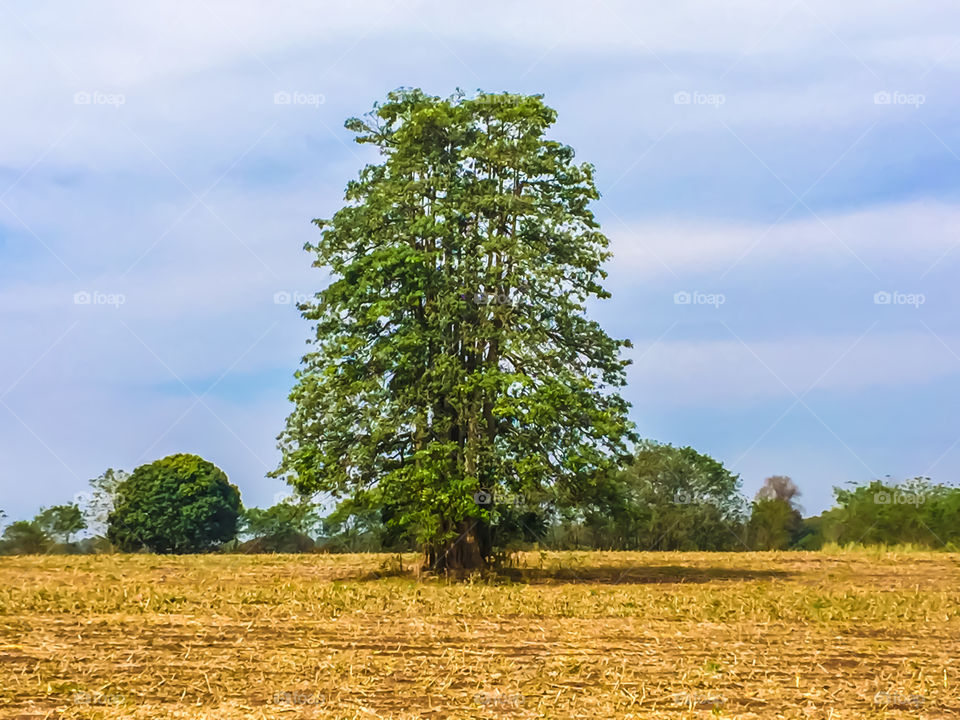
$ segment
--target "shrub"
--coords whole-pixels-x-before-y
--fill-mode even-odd
[[[122,551],[147,550],[160,553],[183,553],[207,551],[236,537],[240,508],[240,493],[229,481],[225,473],[211,463],[195,455],[176,454],[140,467],[118,485],[114,508],[108,517],[108,539]]]

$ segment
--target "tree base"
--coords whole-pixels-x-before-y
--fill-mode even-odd
[[[468,519],[461,522],[459,536],[447,542],[435,545],[431,544],[424,547],[424,559],[421,573],[426,572],[448,575],[463,576],[473,571],[481,570],[487,567],[485,548],[482,538],[484,529],[479,520]]]

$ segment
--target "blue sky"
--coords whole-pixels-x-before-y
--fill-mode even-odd
[[[350,6],[291,2],[93,3],[80,7],[8,0],[0,2],[0,76],[6,104],[0,119],[0,471],[0,507],[16,518],[71,498],[106,467],[128,468],[176,452],[197,452],[225,469],[250,505],[270,503],[283,486],[263,476],[278,461],[274,443],[288,409],[286,395],[310,329],[284,298],[316,290],[324,278],[301,248],[317,231],[308,221],[334,213],[345,185],[373,154],[352,143],[343,119],[365,112],[392,88],[414,85],[443,96],[455,89],[543,93],[560,116],[552,134],[596,166],[602,199],[594,208],[613,244],[608,300],[593,309],[611,333],[634,341],[627,396],[643,436],[707,451],[741,474],[748,495],[771,473],[793,476],[809,513],[828,507],[834,485],[885,475],[953,481],[960,466],[960,329],[957,322],[960,149],[956,79],[960,67],[959,6],[948,1],[913,4],[742,1],[726,3],[547,2],[464,4],[405,0]]]

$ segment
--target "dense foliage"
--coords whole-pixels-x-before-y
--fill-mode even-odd
[[[238,489],[228,481],[226,474],[211,463],[195,455],[178,454],[138,467],[117,486],[113,510],[109,513],[107,536],[114,545],[125,551],[147,550],[160,553],[182,553],[207,551],[236,537],[240,508],[240,495]]]
[[[0,541],[0,548],[4,553],[15,554],[37,554],[46,552],[52,547],[52,540],[44,531],[36,521],[19,520],[12,523],[4,529],[3,535]]]
[[[384,161],[366,166],[346,189],[347,204],[329,220],[317,220],[321,239],[307,247],[333,279],[302,311],[315,325],[315,340],[290,395],[295,407],[279,440],[284,459],[277,473],[306,494],[323,491],[366,507],[391,508],[388,524],[423,543],[426,563],[435,569],[477,567],[490,552],[490,507],[475,501],[477,492],[535,494],[550,488],[575,495],[615,467],[631,436],[625,401],[614,391],[624,384],[623,342],[611,338],[584,313],[587,300],[609,296],[601,285],[608,244],[588,205],[598,197],[591,165],[574,163],[574,150],[545,136],[557,116],[538,96],[480,94],[439,99],[415,89],[393,92],[368,116],[347,121],[359,143],[375,145]]]
[[[715,460],[688,447],[682,448],[646,442],[640,445],[630,462],[622,470],[608,475],[585,493],[563,499],[556,512],[558,521],[550,524],[550,533],[555,541],[608,549],[641,550],[738,549],[745,506],[739,491],[740,479]]]
[[[935,548],[960,547],[960,488],[932,483],[929,478],[918,477],[898,485],[887,480],[876,480],[868,484],[835,489],[836,506],[821,516],[820,530],[823,540],[842,544],[855,543],[862,544],[907,543]]]

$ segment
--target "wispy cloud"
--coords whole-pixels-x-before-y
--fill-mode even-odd
[[[0,394],[15,383],[0,407],[0,507],[17,516],[73,495],[76,482],[110,466],[131,466],[146,452],[199,451],[227,469],[251,502],[270,500],[277,488],[262,477],[286,410],[285,394],[310,329],[285,299],[315,291],[325,281],[301,249],[316,233],[309,220],[336,212],[347,181],[375,154],[352,143],[341,123],[403,84],[445,95],[457,88],[543,92],[561,115],[553,134],[595,165],[604,198],[596,210],[615,246],[610,281],[615,298],[597,308],[605,324],[638,344],[628,392],[643,430],[660,439],[691,442],[731,463],[770,425],[770,403],[790,402],[816,380],[816,408],[831,426],[791,426],[792,444],[771,431],[740,464],[750,473],[777,459],[776,472],[815,476],[810,443],[833,442],[839,468],[851,447],[872,465],[885,464],[877,447],[857,444],[865,426],[873,438],[893,438],[902,428],[868,412],[855,419],[841,412],[914,389],[918,433],[937,441],[904,449],[904,464],[958,471],[960,456],[937,443],[944,423],[934,404],[954,391],[960,339],[950,308],[955,306],[960,142],[954,86],[960,51],[950,30],[960,19],[960,6],[942,1],[911,7],[801,0],[791,5],[747,1],[713,5],[691,0],[642,8],[626,0],[590,4],[543,2],[468,5],[406,0],[317,8],[305,2],[100,3],[95,16],[89,8],[9,0],[0,4],[0,84],[5,90],[0,162]],[[924,306],[873,302],[881,292],[924,293]],[[735,419],[724,427],[695,420],[722,412]],[[194,400],[229,370],[203,404]]]

